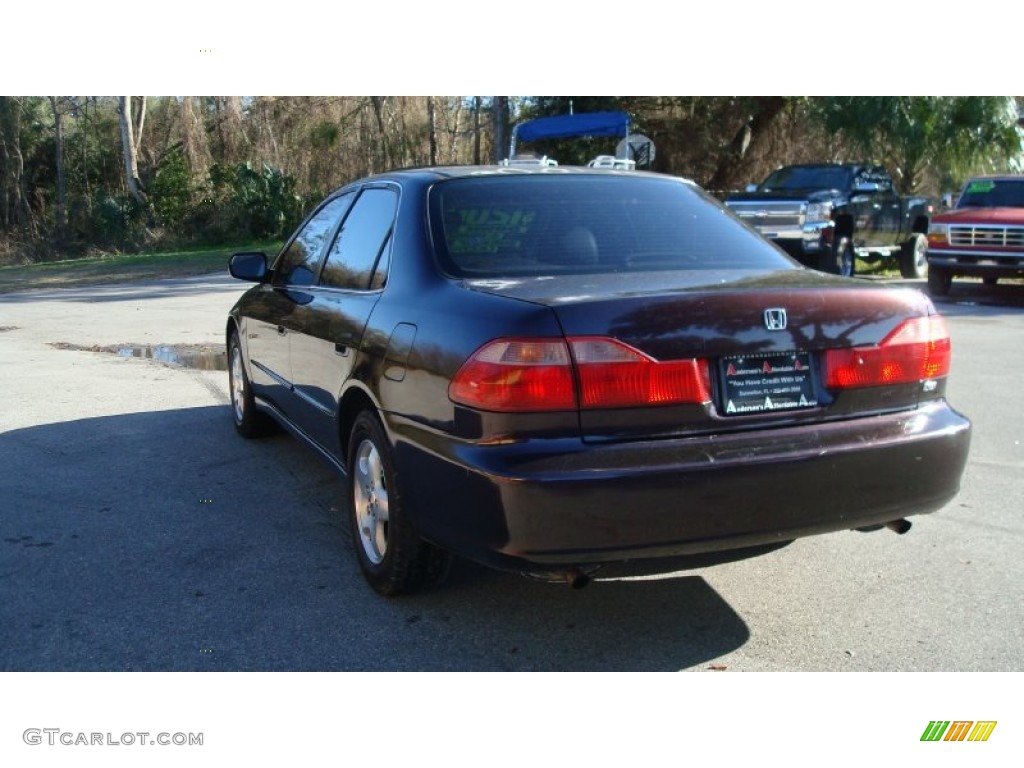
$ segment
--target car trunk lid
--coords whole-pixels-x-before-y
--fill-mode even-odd
[[[555,313],[567,338],[612,338],[661,363],[694,358],[707,361],[711,390],[711,403],[581,410],[581,432],[586,440],[649,437],[758,428],[850,417],[854,415],[915,407],[923,391],[919,382],[834,391],[825,388],[825,351],[877,345],[908,319],[930,315],[931,303],[918,291],[868,286],[807,270],[786,269],[772,272],[698,270],[678,272],[568,275],[511,280],[467,281],[466,287],[547,305]]]

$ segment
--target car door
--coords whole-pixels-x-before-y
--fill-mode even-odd
[[[305,432],[333,455],[340,455],[341,447],[336,418],[341,387],[351,373],[359,355],[364,328],[385,284],[390,261],[390,249],[399,196],[397,187],[382,184],[365,186],[345,217],[330,246],[311,301],[297,308],[294,314],[295,324],[291,339],[291,362],[299,420]]]
[[[270,283],[260,286],[259,294],[248,306],[245,321],[245,333],[254,391],[292,419],[295,414],[290,348],[290,337],[299,321],[296,311],[311,301],[310,289],[313,285],[323,252],[351,198],[342,196],[327,201],[305,221],[276,259]]]
[[[858,248],[877,244],[877,231],[880,208],[878,197],[879,193],[877,181],[869,167],[859,167],[854,174],[852,192],[850,202],[851,213],[854,219],[854,243]]]

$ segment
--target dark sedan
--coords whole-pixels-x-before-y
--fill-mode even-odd
[[[383,595],[408,592],[443,579],[453,553],[491,565],[582,585],[604,563],[695,555],[720,560],[753,555],[802,536],[846,529],[907,528],[906,516],[938,510],[957,493],[969,446],[970,424],[943,399],[951,352],[946,326],[923,293],[877,286],[803,269],[688,181],[659,175],[581,169],[473,167],[399,171],[363,180],[336,191],[311,214],[271,264],[264,254],[235,254],[231,274],[257,283],[234,306],[226,327],[235,426],[246,438],[260,434],[274,420],[305,441],[343,475],[356,554],[368,582]]]

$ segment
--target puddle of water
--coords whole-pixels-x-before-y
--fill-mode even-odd
[[[225,348],[221,345],[121,345],[116,348],[116,353],[121,357],[131,357],[149,359],[193,369],[206,370],[227,370],[227,362]]]
[[[148,359],[192,369],[215,371],[223,371],[227,369],[227,359],[224,345],[214,345],[127,344],[104,346],[82,346],[60,342],[49,344],[57,349],[111,353],[123,358],[135,358]]]

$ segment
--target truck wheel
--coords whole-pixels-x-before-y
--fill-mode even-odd
[[[822,254],[820,261],[820,270],[826,272],[851,277],[855,274],[855,255],[850,238],[843,236],[837,236],[833,243],[832,249]]]
[[[928,271],[927,277],[929,293],[933,296],[946,296],[950,291],[952,279],[952,274],[947,268],[932,266]]]
[[[923,278],[928,275],[928,266],[926,254],[927,250],[927,239],[925,235],[919,233],[914,235],[902,245],[899,255],[899,265],[901,276],[906,279]]]

